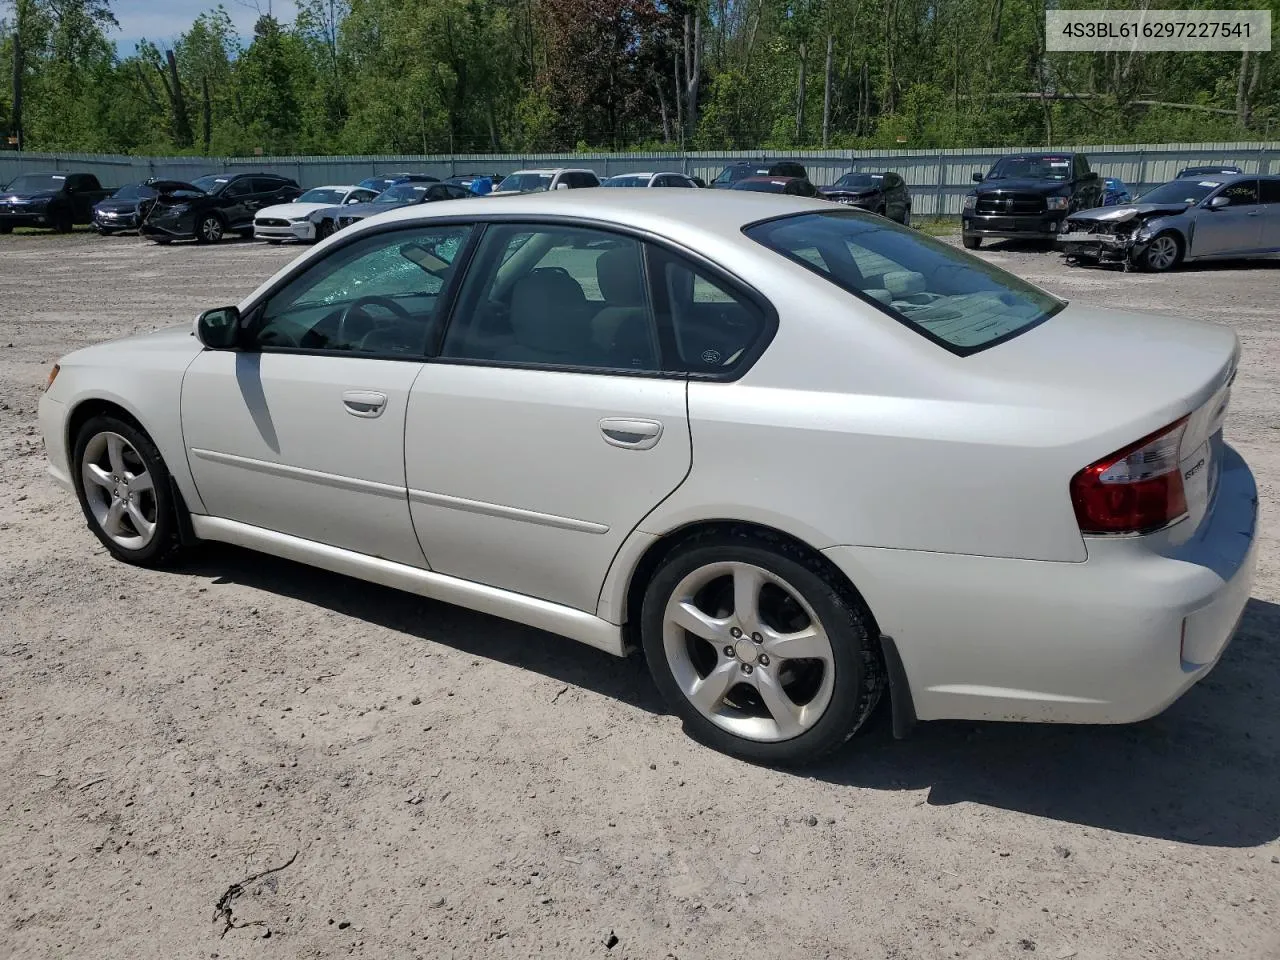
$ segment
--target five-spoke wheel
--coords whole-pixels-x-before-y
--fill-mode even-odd
[[[880,697],[884,671],[862,602],[818,559],[790,544],[768,542],[746,536],[728,536],[705,542],[694,540],[674,552],[652,578],[642,607],[641,636],[655,681],[693,735],[726,752],[761,762],[793,763],[808,760],[842,743],[860,727]]]
[[[157,565],[169,560],[178,548],[178,532],[174,496],[169,487],[169,475],[160,454],[148,436],[131,423],[112,416],[103,415],[92,418],[79,429],[74,448],[76,486],[82,508],[92,530],[114,556],[127,562],[144,565]]]

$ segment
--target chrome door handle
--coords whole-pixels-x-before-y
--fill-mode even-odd
[[[623,418],[605,418],[598,421],[605,442],[615,446],[631,449],[650,449],[658,443],[663,431],[662,423],[654,420]]]
[[[385,408],[387,401],[387,395],[372,391],[352,390],[342,393],[342,401],[348,413],[354,416],[365,418],[375,418],[381,415]]]

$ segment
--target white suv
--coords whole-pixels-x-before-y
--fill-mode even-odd
[[[491,196],[553,191],[563,189],[597,187],[601,184],[598,176],[590,169],[556,168],[554,169],[534,169],[517,171],[505,177]]]

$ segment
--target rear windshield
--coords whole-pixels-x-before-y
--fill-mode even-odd
[[[848,173],[838,179],[834,185],[840,187],[849,187],[872,188],[881,186],[884,174]]]
[[[1062,301],[1011,274],[954,247],[874,215],[850,211],[798,214],[754,224],[743,229],[747,236],[825,278],[959,356],[972,354],[1014,337],[1049,318],[1065,305]]]

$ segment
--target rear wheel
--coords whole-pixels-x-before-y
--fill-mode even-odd
[[[741,535],[691,540],[675,551],[653,577],[646,591],[641,614],[641,640],[654,681],[691,736],[716,749],[753,762],[795,764],[811,761],[842,744],[862,726],[881,696],[886,678],[869,617],[859,599],[829,582],[823,565],[796,547]]]
[[[1154,272],[1164,272],[1172,269],[1180,263],[1183,256],[1182,244],[1178,236],[1169,230],[1154,237],[1141,256],[1140,264],[1144,269]]]
[[[8,235],[12,233],[13,229],[13,225],[10,223],[0,223],[0,235]]]
[[[975,250],[980,248],[982,243],[982,238],[978,236],[966,234],[962,234],[962,244],[965,249]]]
[[[196,239],[198,243],[215,243],[221,240],[223,235],[223,226],[219,217],[214,214],[204,214],[197,220]]]
[[[73,222],[70,212],[63,212],[55,215],[53,222],[53,228],[57,233],[64,234],[72,232],[73,228]]]
[[[172,560],[179,550],[179,527],[169,474],[161,456],[151,439],[134,424],[105,414],[91,419],[78,432],[74,448],[74,480],[79,502],[93,532],[116,559],[140,566],[160,566]]]

